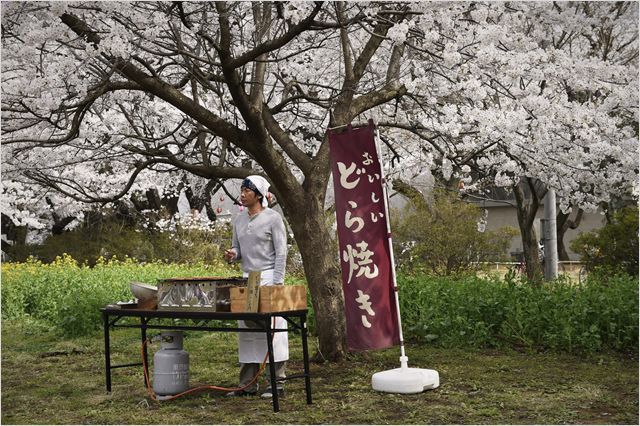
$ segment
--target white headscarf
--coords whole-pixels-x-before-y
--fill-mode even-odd
[[[257,175],[252,175],[245,178],[250,180],[256,187],[262,196],[262,206],[267,208],[268,204],[268,192],[270,185],[266,179],[261,176]]]

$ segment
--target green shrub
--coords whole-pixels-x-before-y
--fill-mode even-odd
[[[401,308],[405,335],[415,341],[446,347],[522,347],[534,350],[547,350],[575,352],[594,352],[607,349],[638,352],[638,288],[636,280],[624,275],[602,275],[592,274],[581,287],[567,280],[559,280],[539,286],[530,286],[525,283],[472,276],[451,277],[415,276],[399,276]]]
[[[639,264],[638,238],[639,226],[637,207],[626,207],[616,212],[611,223],[593,232],[581,233],[571,244],[572,250],[579,254],[588,270],[592,271],[599,267],[614,268],[620,268],[630,275],[637,276]]]
[[[533,287],[525,282],[467,275],[440,277],[435,276],[399,274],[398,281],[404,334],[409,341],[443,347],[521,347],[532,350],[546,350],[590,353],[605,350],[638,353],[638,280],[625,274],[602,273],[595,271],[580,286],[563,279]],[[48,265],[32,259],[24,263],[2,263],[2,319],[39,321],[68,336],[86,335],[101,329],[100,308],[107,304],[132,298],[129,288],[129,281],[153,282],[161,278],[185,276],[238,275],[238,269],[213,267],[202,264],[182,265],[159,262],[139,263],[130,259],[106,261],[100,258],[94,267],[79,264],[67,255]],[[315,316],[309,303],[308,325],[311,331],[315,330]],[[303,284],[299,278],[289,277],[287,283]]]
[[[153,283],[162,278],[188,276],[239,275],[238,271],[227,267],[211,266],[201,263],[188,265],[170,264],[161,262],[139,263],[129,258],[121,261],[114,258],[108,261],[99,258],[93,267],[78,264],[71,256],[65,255],[48,264],[32,259],[24,263],[2,263],[2,319],[18,319],[28,317],[50,325],[63,334],[69,336],[85,335],[101,328],[100,308],[110,303],[129,300],[133,298],[129,288],[129,282],[134,281]]]
[[[394,229],[394,249],[400,266],[413,271],[425,271],[439,275],[450,275],[474,269],[479,261],[496,261],[505,260],[510,241],[519,232],[513,227],[504,227],[497,230],[480,232],[477,225],[483,220],[481,208],[463,201],[457,195],[444,191],[435,191],[433,204],[429,206],[425,203],[408,203],[402,212],[394,214],[392,218],[392,229]]]

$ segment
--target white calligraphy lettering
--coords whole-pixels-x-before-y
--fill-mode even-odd
[[[370,154],[367,152],[366,152],[364,153],[363,154],[364,159],[363,164],[365,165],[369,165],[373,163],[373,159],[372,159]]]
[[[365,310],[369,315],[374,316],[375,316],[375,312],[371,307],[372,303],[369,301],[370,297],[369,295],[360,290],[357,290],[358,294],[358,296],[355,300],[359,303],[359,309]]]
[[[378,221],[378,216],[381,218],[385,216],[380,212],[379,211],[377,217],[374,211],[370,213],[371,221],[375,223]]]
[[[348,181],[349,177],[356,171],[356,164],[352,162],[348,168],[344,163],[340,162],[337,163],[340,176],[340,183],[343,188],[348,189],[352,189],[356,187],[359,182],[360,178],[358,178],[352,181]]]
[[[359,232],[364,226],[364,220],[359,217],[353,217],[350,211],[345,212],[345,226],[349,229],[354,233]],[[353,209],[357,208],[357,203],[353,201],[348,201],[349,206]],[[356,223],[356,229],[352,229],[350,228]]]
[[[368,250],[368,244],[364,241],[356,244],[356,250],[349,244],[347,244],[345,249],[342,254],[343,261],[348,262],[349,264],[349,275],[347,283],[350,283],[353,276],[353,272],[357,272],[356,277],[364,276],[369,279],[377,277],[379,273],[378,269],[371,258],[373,254],[372,250]]]
[[[370,323],[365,315],[362,315],[361,317],[361,321],[364,327],[369,328],[371,328],[371,323]]]
[[[357,217],[353,217],[352,218],[350,210],[345,213],[345,226],[349,229],[354,233],[356,233],[360,231],[364,226],[364,221],[362,218],[355,216]],[[351,229],[352,225],[353,225],[356,224],[355,229]]]
[[[359,304],[358,308],[362,310],[366,311],[367,314],[371,316],[375,316],[375,312],[372,308],[372,304],[370,300],[370,295],[366,294],[360,290],[357,290],[359,296],[354,300]],[[361,320],[364,327],[369,328],[372,326],[368,319],[366,315],[361,315]]]

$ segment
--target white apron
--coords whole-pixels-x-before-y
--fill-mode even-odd
[[[262,363],[267,353],[267,348],[266,333],[262,332],[239,332],[238,337],[239,363]],[[273,342],[274,362],[279,362],[289,360],[288,339],[288,332],[278,332],[274,333]],[[273,270],[261,271],[261,286],[269,285],[273,285]],[[287,329],[287,321],[281,317],[275,317],[275,325],[272,319],[272,328]],[[239,320],[238,323],[239,328],[248,328],[243,320]],[[244,273],[245,278],[248,277],[248,273]]]

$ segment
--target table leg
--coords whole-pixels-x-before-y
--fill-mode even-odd
[[[266,332],[268,352],[269,364],[270,379],[272,396],[273,409],[274,413],[279,411],[279,406],[277,385],[276,380],[273,349],[272,336],[273,334],[271,326],[271,317],[266,322]]]
[[[148,354],[146,342],[147,338],[147,331],[146,327],[148,319],[142,317],[140,318],[141,324],[141,343],[143,347],[142,351],[144,359],[144,365],[147,369],[147,375],[148,373],[148,365],[149,367],[148,358]],[[147,384],[146,379],[143,377],[144,385],[146,388]]]
[[[104,331],[105,357],[105,366],[106,386],[107,392],[111,392],[111,373],[110,350],[109,322],[109,317],[107,313],[103,311],[102,315]]]
[[[308,347],[307,336],[307,332],[306,315],[301,316],[301,334],[302,340],[303,358],[305,386],[306,396],[307,400],[307,404],[312,404],[312,396],[310,375],[309,360]]]

